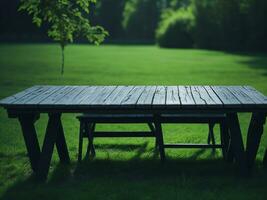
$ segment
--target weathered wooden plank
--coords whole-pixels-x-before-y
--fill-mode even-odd
[[[122,103],[121,102],[134,87],[135,86],[118,86],[106,100],[103,104],[106,105],[111,105],[118,106]]]
[[[196,105],[205,105],[207,104],[206,100],[203,96],[205,95],[203,93],[202,95],[198,87],[194,86],[190,86],[190,90],[191,92]]]
[[[96,90],[89,95],[88,96],[88,97],[84,99],[84,100],[80,102],[80,105],[97,106],[104,105],[109,97],[110,99],[112,94],[115,99],[116,97],[115,93],[123,86],[96,86]]]
[[[56,92],[58,92],[64,87],[60,86],[52,86],[47,90],[42,93],[43,94],[34,95],[34,97],[24,102],[24,105],[35,105],[37,104],[49,96]]]
[[[181,103],[179,98],[178,87],[179,86],[169,86],[168,85],[167,90],[166,105],[180,105]]]
[[[210,86],[204,86],[205,89],[210,97],[216,105],[223,105],[222,101],[221,101],[217,95]]]
[[[26,95],[12,103],[19,105],[24,105],[29,103],[27,102],[31,102],[34,99],[39,97],[39,98],[46,95],[46,94],[51,92],[51,90],[54,91],[54,89],[51,89],[51,86],[45,86],[45,87],[38,89]]]
[[[92,90],[88,90],[88,92],[86,93],[84,98],[80,101],[79,105],[89,105],[90,103],[91,102],[104,90],[105,86],[96,86],[96,88]]]
[[[112,103],[115,98],[116,98],[119,93],[120,95],[120,91],[123,90],[124,86],[117,86],[108,97],[109,98],[107,98],[101,103],[104,104],[108,104]]]
[[[75,96],[73,96],[73,98],[68,100],[67,103],[68,105],[72,105],[76,106],[80,104],[80,102],[87,98],[89,96],[97,90],[97,87],[95,86],[86,86],[84,90],[83,90],[78,94]]]
[[[255,104],[255,103],[251,97],[249,96],[251,95],[249,95],[243,91],[243,87],[239,86],[228,86],[227,88],[239,101],[243,104]]]
[[[145,88],[145,86],[135,86],[125,97],[121,102],[121,105],[135,105],[137,102],[140,96],[144,90]]]
[[[267,104],[267,96],[264,95],[258,91],[254,88],[250,86],[244,86],[243,89],[244,93],[245,93],[252,99],[253,99],[254,102],[258,104]]]
[[[211,96],[207,91],[204,86],[191,86],[191,89],[193,97],[196,103],[196,105],[213,105],[211,106],[218,105],[222,105],[222,103],[214,93],[213,98]]]
[[[76,87],[62,98],[54,104],[59,105],[67,105],[72,103],[72,102],[77,96],[78,95],[88,87],[86,86],[80,86]]]
[[[180,86],[178,87],[179,93],[179,97],[182,105],[195,105],[195,102],[191,92],[190,86]]]
[[[164,86],[157,86],[154,96],[153,101],[153,106],[156,105],[165,105],[166,103],[166,94],[167,88]]]
[[[225,105],[239,105],[242,103],[226,88],[228,87],[222,86],[211,86],[211,87],[223,103]]]
[[[64,86],[62,90],[61,88],[59,92],[54,93],[45,99],[40,102],[39,105],[53,105],[58,101],[61,99],[71,91],[75,89],[78,86]]]
[[[137,105],[152,105],[153,98],[156,90],[156,86],[146,86],[140,97],[137,102]]]
[[[11,104],[24,96],[25,96],[31,93],[31,92],[35,92],[34,91],[44,87],[46,86],[34,86],[32,87],[31,87],[22,91],[11,96],[5,98],[0,101],[0,104]]]
[[[104,86],[100,92],[96,94],[98,95],[93,99],[90,102],[91,105],[99,105],[104,104],[102,103],[106,101],[106,100],[112,93],[117,87],[118,86]]]

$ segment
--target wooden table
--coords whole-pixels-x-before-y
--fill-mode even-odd
[[[252,168],[258,149],[266,118],[267,108],[267,97],[262,94],[253,88],[248,86],[43,86],[41,85],[32,87],[0,101],[0,105],[6,109],[10,118],[16,118],[19,120],[30,160],[31,166],[33,170],[39,178],[46,178],[48,173],[54,146],[56,146],[60,159],[61,163],[69,163],[70,160],[65,139],[61,118],[61,113],[90,113],[95,114],[104,113],[115,114],[119,113],[136,114],[153,114],[156,120],[161,114],[200,113],[215,113],[226,114],[231,138],[231,143],[229,151],[232,151],[235,159],[240,168]],[[34,124],[41,113],[47,113],[49,117],[42,149],[40,147]],[[244,147],[237,112],[248,112],[252,114],[247,136],[247,141],[246,152]]]

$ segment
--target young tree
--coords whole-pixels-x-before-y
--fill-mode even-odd
[[[64,49],[68,43],[72,43],[75,38],[80,37],[85,37],[91,42],[96,44],[100,44],[109,33],[100,26],[91,26],[89,21],[86,17],[89,13],[89,8],[91,3],[96,3],[96,0],[22,0],[18,11],[26,11],[32,18],[33,23],[40,27],[44,23],[48,23],[48,36],[60,44],[62,55],[61,75],[64,73]]]

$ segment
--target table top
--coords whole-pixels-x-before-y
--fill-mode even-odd
[[[232,111],[249,112],[254,110],[266,112],[267,108],[267,97],[252,87],[248,86],[48,86],[41,85],[34,86],[23,91],[8,97],[0,101],[0,106],[10,110],[31,110],[43,112],[55,111],[70,112],[100,111],[119,110],[146,110],[150,111],[163,110],[181,111],[188,110],[197,110],[210,111],[223,110]]]

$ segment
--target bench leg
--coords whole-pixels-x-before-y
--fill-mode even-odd
[[[162,131],[162,127],[160,122],[156,122],[155,125],[156,131],[156,135],[158,143],[159,152],[160,154],[160,158],[162,162],[165,161],[165,155],[164,144]]]
[[[87,148],[86,157],[90,157],[88,156],[92,155],[92,157],[95,157],[95,149],[93,143],[93,139],[94,139],[93,135],[95,128],[95,123],[86,123],[85,126],[85,133],[87,134],[88,138],[88,144]]]
[[[95,149],[93,141],[94,139],[94,134],[93,136],[94,133],[96,124],[94,123],[93,122],[91,129],[91,148],[92,156],[95,157],[96,153],[95,154]]]
[[[251,169],[252,169],[254,164],[259,146],[262,134],[263,134],[263,127],[265,123],[266,119],[265,118],[265,114],[263,113],[253,113],[251,119],[250,124],[248,129],[247,142],[246,152],[247,156],[247,164],[250,170]]]
[[[154,133],[155,137],[156,135],[155,125],[154,127],[153,123],[148,123],[148,127],[149,126],[151,132]],[[158,146],[158,141],[156,136],[155,138],[155,150]]]
[[[232,147],[231,147],[233,151],[235,160],[239,169],[240,169],[242,174],[247,174],[246,160],[244,147],[241,132],[238,117],[237,113],[231,113],[227,114],[227,123],[229,126],[231,139]]]
[[[213,146],[214,145],[217,143],[215,142],[214,129],[215,123],[209,123],[209,126],[208,139],[207,143],[210,144],[210,142]],[[213,152],[215,152],[215,148],[212,148]]]
[[[79,138],[79,144],[78,149],[79,147],[78,154],[78,162],[81,162],[82,158],[83,141],[84,131],[85,125],[84,127],[84,122],[81,121],[80,123]]]

